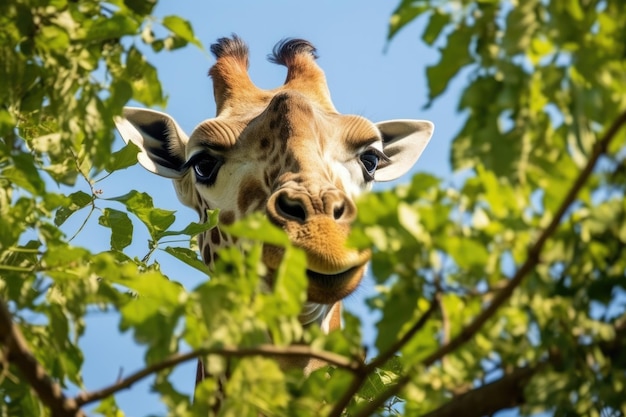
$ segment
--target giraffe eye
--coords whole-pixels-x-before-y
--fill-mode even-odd
[[[367,151],[360,155],[360,160],[368,175],[373,180],[373,175],[377,168],[380,158],[378,154],[372,151]]]
[[[215,181],[219,170],[222,164],[221,160],[210,155],[204,155],[203,158],[195,162],[193,166],[197,181],[203,184],[208,186],[212,185]]]

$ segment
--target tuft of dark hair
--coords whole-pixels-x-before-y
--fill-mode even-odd
[[[216,42],[210,46],[210,50],[217,59],[224,56],[233,56],[247,62],[248,52],[248,47],[242,39],[235,34],[230,37],[225,37],[219,38]]]
[[[275,45],[273,49],[272,54],[268,55],[268,60],[273,63],[287,66],[289,61],[295,56],[299,54],[306,53],[310,54],[314,59],[318,59],[317,51],[315,47],[307,40],[291,38],[287,38],[282,40]]]

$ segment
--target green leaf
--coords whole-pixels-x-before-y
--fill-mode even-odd
[[[114,111],[123,107],[133,96],[133,90],[131,82],[129,80],[121,79],[117,79],[112,82],[110,88],[109,87],[110,95],[108,102],[113,108]]]
[[[103,416],[108,417],[123,417],[126,415],[119,408],[113,396],[109,396],[102,400],[98,405],[93,411]]]
[[[226,401],[224,408],[228,411],[228,415],[239,416],[248,416],[260,414],[269,415],[277,415],[284,414],[284,410],[287,406],[289,401],[285,378],[275,361],[267,358],[252,357],[242,360],[234,371],[226,386]]]
[[[174,212],[157,208],[154,208],[152,199],[147,193],[142,193],[134,190],[122,196],[108,199],[123,203],[131,213],[135,214],[144,224],[147,228],[152,238],[157,241],[162,237],[164,232],[174,223],[175,219]]]
[[[145,16],[149,15],[152,11],[157,2],[156,0],[124,0],[124,4],[130,9],[141,16]]]
[[[396,9],[393,13],[390,19],[387,39],[391,40],[399,31],[401,29],[420,15],[430,9],[428,2],[422,1],[406,0],[402,0],[401,4]]]
[[[165,251],[184,263],[196,269],[205,274],[209,275],[210,271],[206,265],[198,256],[196,252],[186,248],[176,247],[171,247],[169,246],[164,249]]]
[[[147,62],[145,58],[135,47],[129,49],[126,66],[129,75],[128,78],[132,81],[133,95],[134,99],[148,106],[156,106],[154,105],[165,106],[165,101],[160,82],[158,78],[156,68]]]
[[[130,142],[128,144],[118,151],[112,153],[105,167],[107,171],[112,172],[119,170],[124,169],[137,164],[137,154],[139,153],[139,149],[136,145]]]
[[[110,240],[111,248],[120,251],[129,246],[132,241],[133,226],[131,221],[128,217],[126,213],[113,209],[105,208],[102,215],[99,219],[99,224],[104,226],[110,228],[112,232]]]
[[[178,231],[167,231],[161,234],[162,237],[180,235],[194,236],[218,226],[219,210],[210,210],[208,213],[208,217],[206,223],[198,223],[192,222],[188,225],[182,230]]]
[[[441,245],[448,255],[450,255],[457,265],[463,270],[474,268],[481,268],[486,264],[489,254],[484,245],[477,241],[462,237],[454,236],[448,236],[440,240]]]
[[[136,33],[139,27],[138,22],[130,16],[122,14],[115,14],[112,16],[103,18],[96,20],[88,27],[84,37],[84,40],[88,42],[100,41],[120,38],[126,35],[132,35]]]
[[[2,172],[2,176],[22,188],[34,195],[41,195],[45,189],[45,185],[36,168],[34,159],[32,155],[24,153],[20,153],[12,156],[12,165],[5,168]]]
[[[469,53],[469,47],[472,40],[472,30],[463,24],[454,31],[449,34],[447,38],[446,46],[441,49],[441,60],[437,63],[427,67],[426,71],[427,75],[429,91],[429,101],[433,100],[444,92],[452,78],[457,75],[462,68],[472,63],[471,57]]]
[[[72,214],[88,205],[93,202],[93,197],[86,193],[81,191],[77,191],[69,195],[69,204],[63,207],[61,207],[57,210],[54,221],[55,225],[59,226],[63,224]]]
[[[425,29],[422,35],[422,38],[425,43],[429,45],[433,45],[440,35],[444,27],[449,23],[451,18],[449,14],[440,12],[439,10],[435,10],[431,15],[428,24]]]
[[[261,213],[253,213],[253,214],[228,226],[222,226],[227,232],[234,236],[245,238],[284,247],[291,244],[285,232],[274,225]]]
[[[181,38],[188,42],[193,44],[202,49],[202,46],[198,39],[195,36],[191,25],[188,21],[183,19],[178,16],[172,15],[163,18],[162,22],[164,26],[176,35]]]
[[[0,137],[3,137],[9,134],[15,127],[15,121],[11,113],[4,109],[0,109]]]
[[[60,51],[66,50],[68,47],[70,42],[70,38],[66,30],[56,25],[46,25],[40,28],[37,39],[38,46],[47,50]]]

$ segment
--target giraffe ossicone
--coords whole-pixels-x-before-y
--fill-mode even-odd
[[[217,59],[209,72],[213,80],[217,116],[199,123],[189,137],[173,118],[165,113],[139,108],[127,108],[116,124],[123,139],[139,146],[138,160],[148,171],[173,180],[176,192],[182,203],[196,210],[204,222],[207,209],[220,209],[220,223],[228,224],[254,211],[263,211],[273,223],[284,229],[295,246],[302,248],[307,255],[308,301],[301,318],[304,323],[317,322],[327,331],[339,326],[339,301],[355,290],[362,278],[371,253],[348,248],[346,240],[356,214],[355,197],[371,188],[373,182],[393,180],[408,172],[420,156],[433,133],[433,123],[421,120],[396,120],[374,123],[360,116],[339,114],[333,105],[323,72],[316,62],[316,50],[309,42],[297,39],[284,40],[276,45],[269,60],[287,67],[287,76],[284,85],[271,90],[259,89],[248,76],[248,48],[239,37],[219,39],[210,49]],[[214,262],[216,249],[233,242],[219,227],[198,236],[202,257],[209,266]],[[266,246],[262,258],[270,271],[277,269],[282,256],[281,248]]]

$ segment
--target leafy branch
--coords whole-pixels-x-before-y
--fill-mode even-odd
[[[312,358],[321,360],[332,366],[360,373],[364,365],[359,361],[349,359],[341,355],[326,351],[320,351],[305,345],[293,345],[282,347],[268,344],[247,348],[231,347],[209,348],[199,349],[183,354],[174,355],[160,362],[147,367],[107,387],[97,391],[79,393],[74,400],[80,406],[106,398],[121,390],[129,388],[135,383],[151,375],[163,370],[171,368],[182,363],[208,355],[216,355],[228,358],[239,358],[255,356],[273,357]]]
[[[490,415],[502,409],[521,405],[526,402],[524,392],[525,385],[535,374],[549,365],[559,366],[563,357],[555,347],[551,352],[548,358],[535,365],[517,368],[507,373],[497,380],[479,387],[456,397],[448,403],[422,417],[449,417],[463,415],[468,417]],[[613,327],[616,336],[611,340],[602,342],[597,346],[606,357],[615,357],[621,353],[624,347],[623,339],[626,334],[626,321],[617,321]]]
[[[510,281],[496,293],[491,303],[466,326],[460,333],[419,363],[419,367],[429,367],[473,338],[484,325],[510,297],[516,288],[522,283],[524,279],[537,265],[540,261],[541,252],[546,242],[556,231],[561,221],[592,174],[598,162],[599,158],[607,152],[608,147],[618,132],[626,123],[626,111],[619,115],[606,132],[595,144],[591,154],[586,164],[574,181],[547,227],[543,230],[535,242],[528,250],[526,259],[516,272]],[[389,386],[372,401],[365,405],[355,416],[368,416],[372,414],[390,398],[399,393],[411,380],[415,367],[398,379],[394,384]],[[360,380],[360,384],[355,383],[346,391],[356,393],[364,381]],[[334,410],[329,416],[337,416],[338,410]]]
[[[5,348],[4,355],[10,362],[14,363],[41,399],[51,409],[53,417],[84,417],[80,407],[106,398],[122,390],[129,388],[139,381],[158,372],[206,355],[217,355],[228,358],[238,358],[256,356],[275,357],[310,358],[318,359],[330,365],[356,373],[361,375],[367,369],[360,360],[354,360],[332,352],[318,350],[305,345],[292,345],[284,347],[272,345],[263,345],[247,348],[232,347],[206,348],[199,349],[183,354],[177,354],[163,360],[138,371],[105,388],[96,391],[79,393],[75,398],[69,398],[64,395],[59,384],[52,379],[30,351],[20,330],[13,322],[12,317],[4,301],[0,299],[0,342]]]
[[[59,384],[52,379],[31,352],[19,328],[13,323],[12,316],[3,300],[0,300],[0,344],[4,347],[2,354],[10,363],[14,363],[25,379],[43,402],[51,411],[52,417],[85,417],[84,413],[80,411],[79,406],[75,400],[64,395]]]
[[[344,393],[329,414],[329,417],[337,417],[341,415],[354,395],[358,392],[368,376],[378,368],[383,365],[389,360],[407,343],[411,340],[414,335],[422,329],[432,315],[438,308],[438,301],[432,301],[429,307],[402,337],[396,341],[384,352],[378,356],[368,364],[360,368],[356,369],[355,375],[349,388]]]

